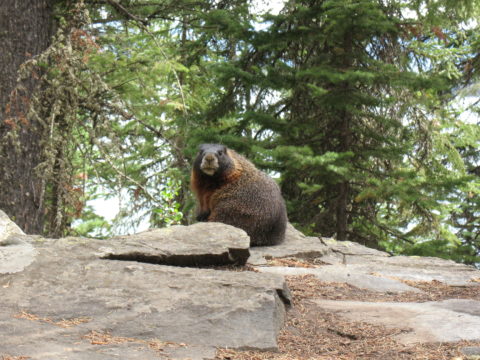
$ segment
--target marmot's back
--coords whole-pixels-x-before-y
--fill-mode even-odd
[[[222,145],[212,144],[202,144],[195,160],[192,171],[191,186],[197,198],[199,205],[197,217],[198,221],[214,221],[221,222],[235,226],[245,230],[250,237],[252,245],[276,245],[284,240],[287,219],[286,208],[278,186],[275,181],[259,170],[250,162],[242,156]]]

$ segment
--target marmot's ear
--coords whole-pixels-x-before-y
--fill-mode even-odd
[[[227,147],[224,145],[222,145],[222,150],[225,154],[227,151]]]

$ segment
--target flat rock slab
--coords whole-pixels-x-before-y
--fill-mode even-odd
[[[348,241],[339,241],[329,238],[321,238],[322,243],[328,246],[329,250],[334,253],[339,255],[342,259],[346,256],[364,257],[365,256],[387,257],[391,256],[387,253],[371,248],[362,245],[354,242]]]
[[[370,274],[381,277],[397,280],[424,281],[439,281],[446,284],[454,286],[468,286],[477,284],[480,279],[480,270],[476,269],[472,266],[457,263],[447,260],[427,257],[423,258],[412,256],[395,256],[383,258],[375,258],[360,262],[361,261],[352,262],[346,265],[352,272],[360,274]],[[336,265],[340,267],[345,265]]]
[[[116,359],[194,359],[214,358],[215,346],[232,348],[277,349],[276,337],[285,319],[285,310],[291,300],[284,276],[311,274],[323,281],[344,283],[381,292],[421,291],[406,284],[402,280],[437,280],[451,285],[478,286],[480,271],[472,267],[441,259],[395,256],[353,243],[304,236],[289,225],[285,242],[279,246],[251,248],[249,257],[249,239],[245,232],[224,224],[208,223],[153,230],[134,235],[105,240],[66,238],[55,240],[25,235],[0,211],[0,357],[23,356],[33,359],[105,360]],[[356,321],[364,321],[408,329],[398,339],[403,342],[456,341],[460,339],[480,340],[479,300],[452,300],[424,303],[363,303],[351,301],[325,301],[315,300],[318,306]],[[205,269],[214,265],[245,264],[246,260],[260,272]],[[294,258],[291,262],[268,262],[273,258]],[[299,267],[275,266],[271,264],[293,264]]]
[[[181,226],[146,232],[127,237],[105,240],[77,238],[48,239],[27,236],[13,230],[0,242],[0,256],[3,261],[0,267],[0,356],[24,356],[33,359],[67,359],[71,360],[120,359],[193,359],[214,358],[215,347],[266,349],[273,350],[277,348],[277,335],[284,322],[286,306],[291,303],[290,294],[282,276],[245,271],[231,271],[161,265],[172,261],[177,265],[207,266],[244,263],[248,257],[249,238],[244,231],[222,224],[208,223],[186,227]]]
[[[154,339],[210,348],[217,346],[239,348],[277,349],[276,337],[283,323],[285,314],[285,302],[289,302],[289,293],[282,277],[251,272],[239,272],[184,268],[125,261],[72,258],[67,255],[67,251],[46,243],[39,251],[36,261],[22,272],[0,277],[0,294],[2,301],[0,312],[0,353],[15,356],[28,356],[34,359],[126,359],[148,359],[149,348],[141,342]],[[87,340],[92,331],[111,334],[114,338],[128,338],[137,341],[110,348],[111,344],[107,342],[103,347]],[[100,352],[104,357],[93,357],[94,352]],[[81,245],[77,244],[69,250],[78,250]],[[128,355],[119,350],[125,348]],[[71,324],[65,328],[60,324]]]
[[[331,252],[330,251],[329,247],[322,242],[320,238],[316,237],[308,237],[297,230],[290,224],[287,224],[286,237],[284,242],[278,245],[272,246],[253,247],[249,250],[251,255],[247,262],[252,265],[263,265],[267,263],[267,259],[274,258],[294,257],[311,259],[314,258],[319,258]]]
[[[453,286],[476,286],[480,280],[480,271],[471,266],[455,263],[447,260],[432,258],[424,258],[401,256],[394,257],[382,257],[382,261],[374,261],[363,263],[322,265],[310,268],[274,266],[256,266],[257,271],[285,275],[303,275],[310,274],[316,276],[320,281],[346,283],[357,287],[380,292],[403,292],[408,291],[417,292],[421,291],[404,283],[403,280],[420,281],[438,281]],[[324,256],[319,258],[324,261]]]
[[[103,257],[109,259],[130,260],[167,265],[197,267],[234,264],[241,265],[245,264],[250,254],[249,249],[250,240],[245,231],[229,225],[218,223],[209,223],[203,222],[188,226],[178,225],[160,229],[153,229],[133,235],[111,239],[108,246],[103,247]]]
[[[279,274],[286,276],[299,275],[306,275],[310,274],[316,276],[320,281],[329,282],[346,283],[356,287],[381,292],[422,292],[418,289],[407,285],[397,280],[372,275],[358,271],[347,266],[338,265],[326,265],[315,268],[289,267],[276,266],[272,267],[256,267],[261,272]]]
[[[480,271],[472,266],[456,263],[450,260],[429,257],[407,256],[392,256],[388,253],[366,247],[356,243],[323,238],[307,237],[296,230],[289,223],[285,242],[277,246],[251,248],[251,256],[247,262],[262,272],[286,275],[300,275],[311,274],[317,277],[320,281],[347,283],[354,286],[380,292],[402,292],[409,291],[418,292],[421,291],[404,283],[405,280],[418,281],[439,281],[452,286],[473,286],[480,281]],[[314,260],[327,265],[316,265],[308,268],[300,267],[268,266],[268,260],[274,258],[287,258]]]
[[[474,267],[454,262],[455,261],[431,257],[407,256],[392,256],[387,253],[379,251],[375,249],[370,249],[358,244],[346,241],[345,242],[322,238],[322,242],[328,245],[330,251],[320,258],[324,262],[336,266],[336,269],[341,269],[346,267],[350,273],[363,274],[370,274],[374,276],[400,280],[423,281],[439,281],[449,285],[458,286],[473,285],[480,280],[480,271]]]
[[[407,331],[397,336],[397,340],[406,344],[425,342],[451,342],[463,340],[480,340],[480,301],[459,299],[453,299],[437,302],[413,303],[394,303],[390,302],[380,303],[349,301],[313,300],[323,309],[334,311],[343,317],[353,321],[358,321],[381,325],[391,328],[397,328],[406,329]]]

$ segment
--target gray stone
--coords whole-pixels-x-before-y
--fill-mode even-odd
[[[385,292],[420,291],[405,284],[402,280],[438,280],[452,285],[477,286],[480,272],[474,268],[442,259],[394,256],[353,243],[304,236],[289,225],[285,242],[277,246],[252,248],[249,261],[259,272],[218,270],[192,267],[245,263],[248,257],[248,236],[241,230],[223,224],[207,223],[149,231],[131,236],[105,240],[76,238],[46,239],[25,235],[0,211],[0,356],[27,356],[33,359],[106,360],[115,359],[209,359],[214,357],[215,346],[235,348],[277,349],[276,337],[284,321],[286,306],[292,301],[283,276],[312,274],[322,281],[346,283],[362,288]],[[437,341],[480,340],[480,302],[473,300],[452,300],[424,303],[365,303],[350,301],[316,301],[325,310],[334,311],[351,320],[366,321],[392,327],[407,328],[398,338],[404,343]],[[312,267],[267,266],[268,259],[290,257],[299,260],[315,260]],[[91,341],[92,332],[111,334],[109,341]]]
[[[300,258],[320,258],[330,251],[328,247],[317,237],[307,237],[297,230],[289,223],[287,226],[285,241],[277,246],[253,247],[250,250],[251,257],[249,258],[248,263],[254,265],[263,265],[267,263],[267,259],[272,258],[295,257]]]
[[[480,359],[480,346],[470,346],[468,347],[464,347],[460,349],[461,353],[466,356],[466,360],[476,360]]]
[[[276,338],[285,318],[285,306],[290,303],[290,294],[282,276],[245,271],[230,271],[168,266],[141,262],[142,260],[157,263],[175,256],[200,256],[204,254],[224,258],[226,252],[230,262],[245,262],[245,242],[248,250],[248,238],[243,231],[223,224],[210,223],[186,227],[177,227],[109,240],[100,240],[77,238],[47,239],[16,235],[2,242],[14,258],[16,251],[27,247],[35,252],[29,264],[0,276],[0,355],[28,356],[34,359],[139,359],[162,358],[179,359],[187,357],[193,359],[212,358],[216,346],[236,348],[273,349],[277,348]],[[91,344],[86,337],[92,331],[107,332],[113,337],[135,339],[122,343]],[[187,344],[165,348],[160,354],[144,344],[152,339]],[[72,326],[62,327],[63,319]],[[169,245],[167,234],[171,238],[174,245]],[[203,243],[208,250],[201,250]]]
[[[419,291],[401,282],[404,280],[421,281],[428,281],[437,280],[449,285],[462,286],[473,285],[480,280],[480,271],[472,266],[456,263],[450,260],[429,257],[407,256],[392,256],[387,253],[374,249],[368,248],[357,243],[324,238],[306,237],[295,229],[289,223],[285,242],[275,247],[266,247],[252,248],[248,263],[257,266],[260,271],[277,273],[285,275],[304,274],[313,274],[323,281],[330,282],[344,282],[359,287],[377,291]],[[268,258],[293,257],[299,259],[316,259],[331,265],[314,268],[299,268],[265,267]]]
[[[258,271],[285,275],[302,275],[311,274],[315,276],[320,280],[326,282],[331,282],[346,283],[359,288],[367,289],[379,292],[404,292],[408,291],[415,292],[422,292],[418,289],[407,285],[399,281],[383,277],[376,276],[357,271],[356,269],[346,265],[325,265],[314,268],[286,267],[274,266],[276,267],[257,267]]]
[[[164,352],[168,357],[168,359],[197,360],[210,359],[214,359],[216,354],[216,348],[201,346],[196,346],[184,345],[186,346],[175,347],[171,347],[164,350]]]
[[[385,257],[389,257],[389,254],[375,249],[366,247],[357,243],[348,241],[338,241],[334,239],[328,238],[322,238],[321,241],[332,251],[343,256],[349,256],[347,255],[358,257],[368,256]]]
[[[391,328],[400,328],[409,330],[397,336],[397,340],[405,344],[427,342],[451,342],[463,340],[480,340],[480,316],[476,314],[470,314],[463,310],[473,307],[479,308],[480,302],[472,300],[453,299],[437,302],[413,303],[394,303],[390,302],[378,303],[347,301],[314,300],[322,309],[334,311],[341,316],[353,321],[360,321],[382,325]]]
[[[1,209],[0,211],[0,243],[11,235],[24,235],[23,231],[13,222],[10,219]]]
[[[276,349],[276,337],[285,317],[284,302],[290,298],[282,277],[251,272],[236,272],[172,267],[123,261],[72,258],[52,244],[40,250],[37,260],[21,273],[0,276],[2,307],[0,314],[0,334],[11,334],[0,342],[0,352],[11,353],[24,343],[24,338],[37,339],[45,344],[45,354],[51,353],[54,348],[75,348],[77,342],[82,342],[82,337],[91,330],[102,331],[108,329],[112,335],[147,340],[152,338],[195,345],[267,349]],[[83,318],[89,321],[66,329],[59,328],[51,322]],[[38,357],[38,346],[22,349],[22,355],[40,359],[49,357]],[[13,318],[23,312],[52,321],[50,322]]]
[[[460,286],[471,285],[480,278],[480,271],[472,266],[456,263],[454,261],[431,257],[407,256],[390,256],[389,254],[373,249],[369,249],[358,244],[347,242],[341,242],[330,239],[323,239],[321,240],[330,246],[331,251],[321,258],[322,261],[333,265],[339,267],[347,265],[352,272],[363,274],[371,274],[392,279],[418,281],[430,281],[435,280],[451,285]]]
[[[132,260],[166,265],[200,267],[207,266],[236,264],[241,265],[245,264],[249,256],[249,238],[245,231],[227,224],[202,222],[189,226],[178,225],[160,229],[153,229],[133,235],[120,237],[111,240],[109,247],[102,247],[103,258],[123,260]]]
[[[432,302],[431,306],[449,310],[462,314],[466,314],[478,317],[480,320],[480,301],[464,299],[451,299],[438,302]]]
[[[33,246],[29,242],[24,240],[26,236],[13,234],[8,237],[0,241],[0,274],[6,274],[20,272],[34,261],[37,252]]]
[[[454,261],[431,257],[407,256],[393,256],[375,249],[370,249],[355,243],[338,241],[323,238],[322,241],[329,246],[331,251],[321,258],[322,261],[334,265],[344,265],[348,266],[351,272],[362,274],[375,274],[375,276],[381,276],[392,279],[396,279],[418,281],[430,281],[435,280],[443,282],[450,285],[462,286],[467,285],[472,285],[473,281],[480,279],[480,271],[472,266],[456,263]]]
[[[25,240],[27,238],[21,229],[14,223],[10,219],[1,209],[0,212],[0,274],[5,274],[19,272],[23,270],[27,266],[33,262],[36,254],[34,247]]]
[[[430,281],[434,280],[442,282],[449,285],[457,286],[474,285],[476,280],[480,279],[480,271],[471,266],[456,263],[448,260],[433,258],[423,258],[411,256],[397,256],[393,257],[369,259],[366,261],[356,261],[348,263],[351,269],[359,273],[375,273],[376,275],[394,279],[417,281]]]

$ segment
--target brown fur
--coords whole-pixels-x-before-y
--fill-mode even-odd
[[[191,187],[196,196],[198,202],[197,221],[214,221],[221,222],[235,226],[245,230],[250,237],[252,245],[273,245],[282,242],[284,238],[287,219],[285,205],[278,186],[275,181],[259,170],[248,160],[234,151],[221,145],[213,144],[202,145],[194,163],[191,176]],[[208,174],[204,171],[212,173]]]

